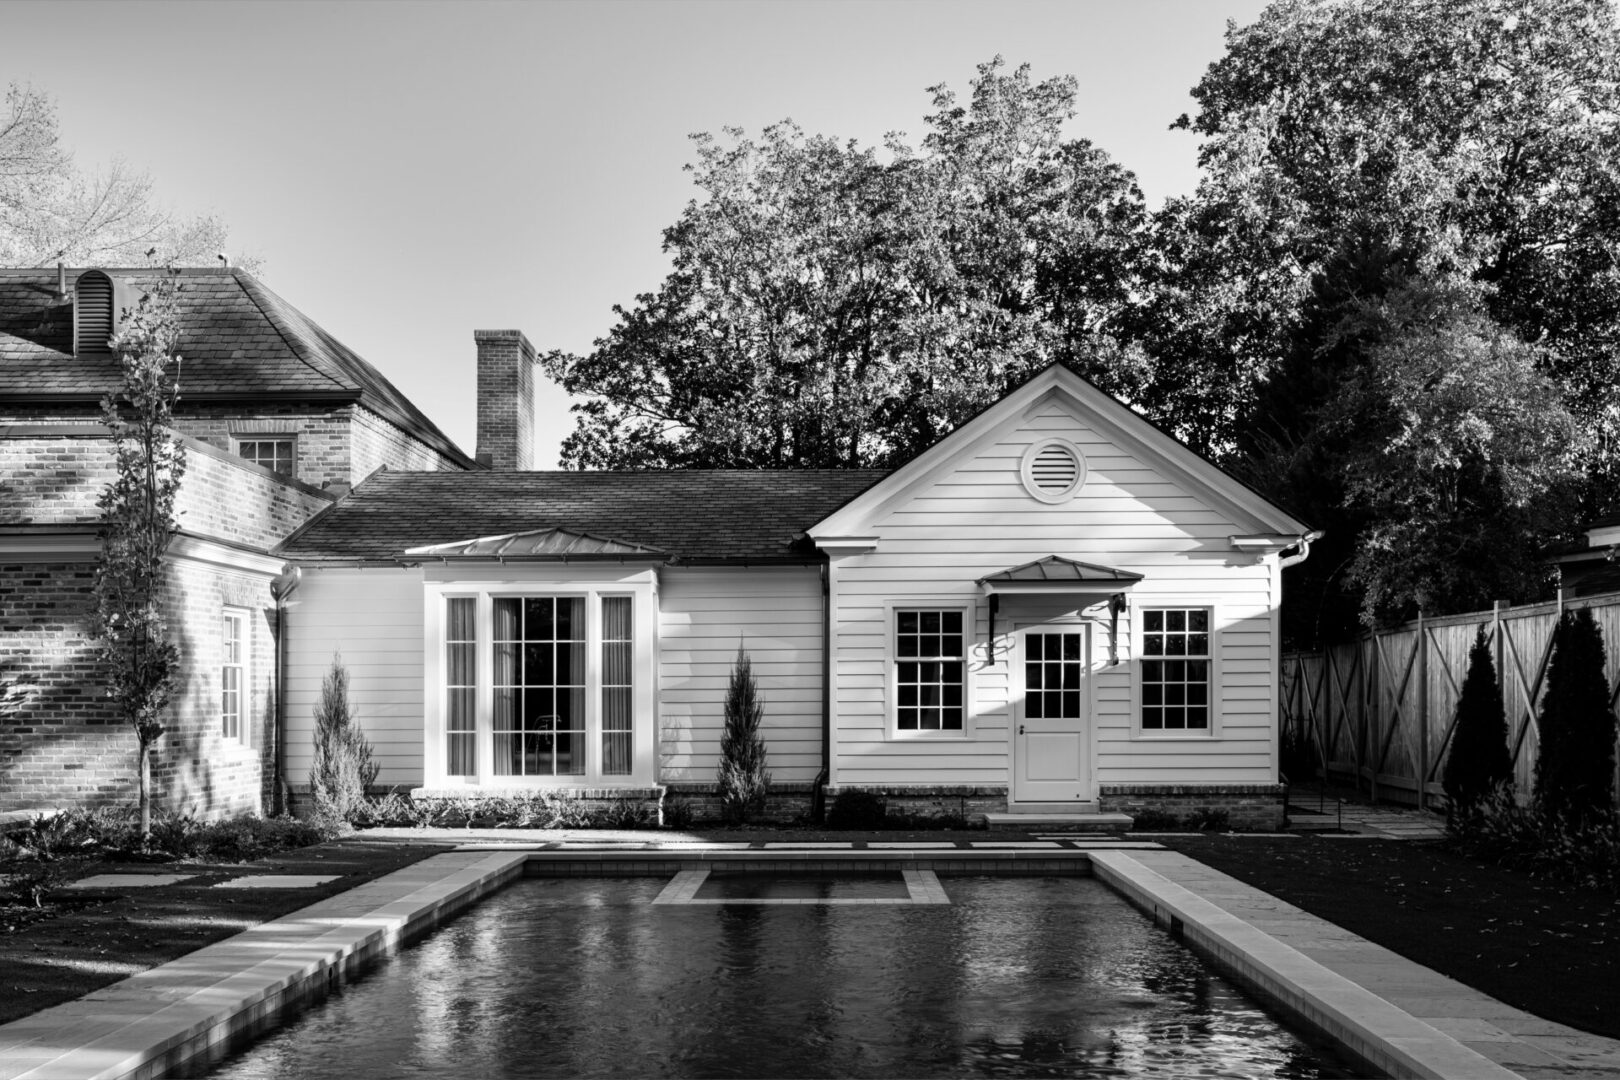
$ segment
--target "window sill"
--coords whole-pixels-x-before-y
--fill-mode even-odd
[[[1202,742],[1219,741],[1219,736],[1211,732],[1193,733],[1175,732],[1171,733],[1149,732],[1137,731],[1131,737],[1131,741],[1140,742]]]

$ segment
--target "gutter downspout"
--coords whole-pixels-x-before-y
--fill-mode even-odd
[[[276,652],[273,676],[275,701],[270,738],[272,757],[272,814],[279,816],[287,811],[286,787],[283,775],[284,748],[283,744],[286,718],[286,706],[284,692],[286,673],[286,644],[288,633],[288,616],[287,599],[301,582],[301,568],[290,563],[282,574],[270,582],[271,595],[276,602]]]
[[[1284,569],[1303,562],[1309,557],[1311,544],[1315,541],[1320,539],[1324,534],[1323,530],[1313,530],[1302,535],[1297,544],[1298,550],[1296,554],[1288,556],[1284,556],[1279,559],[1279,569]]]
[[[822,700],[821,765],[811,795],[811,819],[819,824],[825,821],[825,786],[830,779],[831,693],[831,666],[833,661],[831,650],[830,562],[824,558],[820,566],[822,619]]]

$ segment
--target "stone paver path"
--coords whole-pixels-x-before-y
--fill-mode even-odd
[[[1445,818],[1429,811],[1381,804],[1376,805],[1348,802],[1338,803],[1331,795],[1323,802],[1306,793],[1295,793],[1289,803],[1290,822],[1295,828],[1308,829],[1341,827],[1352,833],[1377,836],[1388,839],[1418,840],[1441,839],[1445,833]]]
[[[1529,1080],[1576,1077],[1591,1080],[1620,1078],[1620,1042],[1543,1020],[1505,1004],[1175,851],[1133,851],[1126,856],[1157,874],[1396,1007],[1480,1055]]]

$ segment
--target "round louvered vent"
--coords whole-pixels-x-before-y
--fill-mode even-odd
[[[1085,478],[1085,463],[1077,449],[1065,439],[1048,439],[1034,445],[1025,453],[1021,465],[1021,477],[1026,490],[1037,499],[1051,503],[1066,501],[1080,488]]]

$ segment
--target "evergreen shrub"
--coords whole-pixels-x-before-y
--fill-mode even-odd
[[[1608,683],[1604,675],[1604,647],[1601,633],[1588,608],[1566,613],[1559,623],[1539,720],[1540,749],[1536,766],[1535,806],[1542,814],[1577,824],[1606,820],[1613,817],[1616,720],[1610,704]]]
[[[348,698],[349,676],[338,655],[334,655],[332,666],[323,679],[321,700],[315,706],[314,756],[309,775],[314,805],[314,818],[319,821],[353,823],[366,801],[367,789],[375,782],[380,766],[372,760],[372,748],[354,720]]]
[[[721,742],[721,758],[717,770],[718,792],[722,819],[729,824],[744,824],[764,812],[771,781],[764,741],[760,734],[763,709],[747,652],[740,647],[732,670],[724,708],[725,722]]]
[[[1458,701],[1451,742],[1442,776],[1442,784],[1448,798],[1448,821],[1455,827],[1473,815],[1483,803],[1501,789],[1512,785],[1512,759],[1507,743],[1507,724],[1491,650],[1481,627],[1470,650],[1468,668]]]

